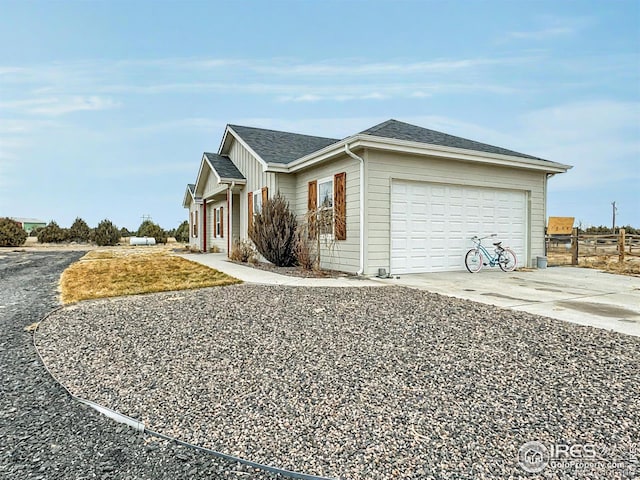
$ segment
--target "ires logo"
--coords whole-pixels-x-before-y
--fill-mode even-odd
[[[576,444],[572,445],[560,444],[554,444],[556,445],[551,445],[549,449],[551,458],[555,460],[577,460],[596,459],[596,449],[594,444]]]
[[[529,473],[540,473],[549,465],[556,467],[564,462],[583,461],[591,461],[596,459],[596,448],[594,444],[552,444],[547,446],[541,442],[536,441],[527,442],[521,446],[518,452],[518,465],[525,471]]]

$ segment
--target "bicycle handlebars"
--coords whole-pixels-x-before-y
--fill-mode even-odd
[[[482,240],[488,238],[495,237],[498,235],[494,233],[487,236],[481,238],[476,235],[472,237],[471,236],[471,240]]]

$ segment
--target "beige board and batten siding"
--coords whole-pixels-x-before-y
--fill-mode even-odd
[[[274,195],[278,192],[289,201],[291,209],[295,211],[295,203],[294,199],[296,198],[296,176],[292,174],[284,173],[277,173],[276,176],[277,186],[277,190],[273,192]],[[270,198],[272,195],[270,191]]]
[[[208,219],[207,228],[207,247],[208,251],[212,251],[215,246],[219,252],[227,252],[227,239],[226,235],[227,227],[226,223],[227,221],[226,216],[227,204],[226,199],[207,203],[207,215]],[[217,235],[215,231],[216,227],[215,214],[216,209],[223,207],[223,215],[224,217],[222,226],[224,231],[222,237]]]
[[[247,180],[245,187],[240,192],[239,198],[240,218],[240,239],[244,240],[248,239],[248,193],[267,187],[269,197],[272,197],[278,186],[275,172],[264,172],[264,164],[261,162],[239,142],[234,138],[231,146],[228,155],[231,160]]]
[[[336,240],[330,249],[321,242],[321,267],[326,269],[335,270],[351,273],[356,273],[360,267],[359,233],[360,217],[359,189],[360,185],[360,167],[358,162],[345,155],[336,160],[309,168],[296,174],[296,182],[295,201],[291,199],[291,205],[298,216],[298,221],[302,222],[307,211],[308,185],[310,181],[325,179],[339,173],[346,172],[346,240]]]
[[[528,202],[527,248],[528,253],[523,261],[529,262],[530,258],[544,254],[544,209],[545,205],[544,192],[545,172],[471,163],[467,162],[372,150],[367,150],[365,158],[366,162],[367,196],[365,219],[368,226],[365,259],[366,264],[365,275],[375,275],[380,267],[389,269],[390,265],[391,187],[393,180],[401,180],[517,190],[525,192]]]

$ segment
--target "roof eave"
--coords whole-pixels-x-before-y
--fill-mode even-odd
[[[285,165],[281,164],[269,164],[269,171],[284,171],[288,173],[292,173],[338,156],[344,152],[344,146],[347,144],[351,144],[358,135],[346,138],[317,151],[293,161]]]
[[[240,179],[227,177],[224,177],[220,178],[220,183],[229,184],[233,183],[238,184],[246,184],[246,179]]]
[[[189,204],[188,200],[190,199],[194,201],[195,201],[195,198],[194,193],[189,187],[189,183],[186,188],[185,194],[183,200],[183,207],[185,208],[189,208]],[[194,186],[194,191],[195,189],[195,184]]]
[[[370,148],[438,157],[470,162],[476,162],[542,171],[550,173],[563,173],[569,170],[572,166],[546,160],[541,160],[509,155],[507,155],[428,144],[419,142],[394,139],[363,134],[358,134],[347,138],[318,151],[289,163],[286,171],[291,173],[306,168],[315,164],[332,158],[342,153],[347,143],[351,149],[358,148]]]
[[[195,195],[197,193],[199,186],[200,181],[203,173],[204,166],[208,164],[210,169],[211,167],[207,159],[205,154],[203,154],[202,158],[194,186],[194,199],[196,198]]]
[[[191,193],[187,186],[187,190],[185,193],[183,200],[183,208],[189,208],[190,199],[191,200],[193,199]]]

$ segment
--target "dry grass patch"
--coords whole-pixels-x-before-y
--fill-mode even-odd
[[[640,258],[636,257],[626,257],[624,262],[620,263],[616,257],[610,257],[600,256],[598,257],[588,257],[584,259],[580,259],[580,266],[591,268],[600,269],[612,273],[636,276],[640,275]]]
[[[619,262],[617,255],[610,255],[608,256],[601,255],[597,256],[579,256],[579,267],[599,269],[610,273],[634,276],[640,276],[640,257],[636,256],[627,255],[622,263]],[[553,266],[560,265],[571,265],[571,253],[561,253],[551,252],[547,254],[549,265]]]
[[[64,271],[61,278],[61,292],[62,302],[66,304],[82,300],[166,291],[190,289],[234,284],[240,281],[223,273],[180,257],[171,256],[168,249],[160,247],[156,249],[147,247],[143,249],[135,247],[92,251]]]

